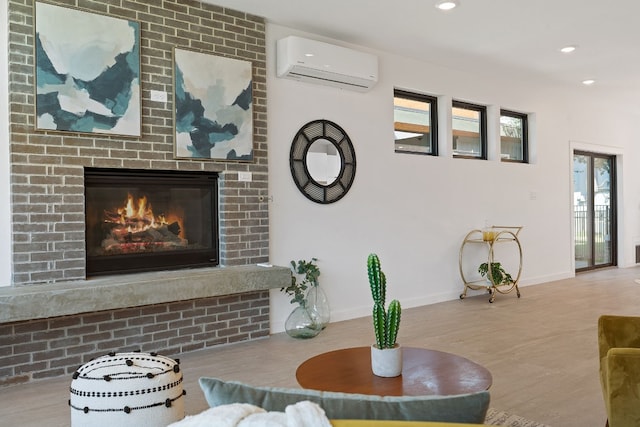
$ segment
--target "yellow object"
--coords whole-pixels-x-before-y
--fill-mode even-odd
[[[487,230],[483,230],[482,233],[483,237],[483,241],[493,241],[495,238],[495,232],[493,231]]]
[[[331,420],[332,427],[396,427],[394,426],[403,427],[469,427],[478,426],[482,424],[465,424],[455,423],[433,422],[407,421],[393,421],[371,420]]]
[[[631,427],[640,425],[640,317],[604,315],[599,318],[598,325],[598,335],[600,362],[600,376],[602,388],[608,419],[609,427]]]

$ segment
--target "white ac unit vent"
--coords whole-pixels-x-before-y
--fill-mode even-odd
[[[331,86],[363,92],[367,91],[375,85],[378,79],[378,58],[374,55],[339,46],[295,36],[290,36],[277,41],[277,76],[281,77]]]

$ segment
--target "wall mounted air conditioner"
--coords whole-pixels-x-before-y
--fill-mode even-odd
[[[310,82],[363,92],[367,91],[375,85],[378,79],[378,58],[374,55],[339,46],[295,36],[290,36],[277,41],[277,76],[301,81]]]

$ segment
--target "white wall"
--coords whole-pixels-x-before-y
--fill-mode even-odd
[[[11,262],[10,205],[9,160],[8,99],[8,26],[7,4],[5,0],[0,1],[0,20],[3,24],[0,33],[0,224],[4,224],[0,229],[0,286],[9,286],[11,282]]]
[[[636,166],[640,154],[633,144],[634,126],[640,117],[636,107],[616,105],[595,93],[594,88],[564,88],[520,76],[479,76],[472,72],[447,69],[379,52],[381,79],[373,90],[365,94],[275,78],[275,41],[290,34],[321,38],[268,24],[268,130],[271,209],[271,263],[288,266],[289,260],[316,257],[322,272],[320,279],[331,303],[333,321],[369,315],[371,304],[366,274],[366,257],[371,251],[379,254],[389,281],[388,297],[400,299],[405,308],[458,298],[463,287],[458,272],[458,254],[461,241],[470,228],[480,228],[486,223],[524,226],[521,236],[524,252],[523,286],[573,276],[571,229],[571,147],[614,153],[619,156],[620,266],[634,265],[634,246],[640,243],[638,172]],[[443,103],[454,98],[534,114],[533,164],[525,165],[451,158],[447,132],[441,133],[441,158],[393,153],[392,94],[394,86],[441,96]],[[336,121],[350,135],[357,154],[357,173],[349,194],[333,205],[318,205],[301,195],[290,177],[288,158],[291,140],[303,123],[320,118]],[[10,224],[7,80],[7,33],[0,34],[0,166],[0,224]],[[11,236],[9,227],[0,227],[0,286],[10,285]],[[272,331],[282,331],[284,320],[293,307],[278,290],[272,291]],[[6,7],[1,7],[0,22],[7,22]]]
[[[638,122],[638,112],[622,112],[585,87],[563,87],[524,76],[481,76],[469,71],[447,69],[376,51],[380,61],[380,81],[368,94],[275,78],[275,40],[293,34],[344,45],[344,43],[274,25],[267,25],[268,127],[270,189],[271,263],[287,266],[290,260],[317,257],[321,271],[320,282],[329,297],[333,321],[368,315],[372,306],[366,272],[366,256],[376,251],[388,278],[388,298],[399,298],[405,308],[458,298],[463,286],[458,271],[459,248],[466,233],[485,224],[524,225],[520,235],[524,253],[523,286],[574,276],[571,217],[572,186],[571,141],[603,147],[620,156],[625,165],[637,163],[637,152],[631,148],[634,122]],[[392,88],[397,87],[441,96],[440,114],[448,114],[445,104],[453,98],[486,105],[495,113],[500,107],[533,114],[532,165],[499,163],[496,152],[487,161],[452,158],[447,126],[441,127],[441,157],[394,154]],[[353,187],[341,201],[330,205],[315,204],[299,193],[290,175],[288,159],[291,140],[302,124],[315,119],[333,120],[349,134],[356,150],[357,170]],[[622,266],[634,263],[629,254],[638,235],[638,197],[632,197],[632,206],[621,203],[621,228],[634,231],[628,236],[621,232]],[[272,331],[282,331],[285,318],[293,308],[279,291],[272,291]],[[624,197],[636,192],[638,173],[623,167]]]

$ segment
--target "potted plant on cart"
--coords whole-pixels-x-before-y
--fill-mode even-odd
[[[380,260],[376,254],[370,254],[367,261],[368,277],[374,303],[373,310],[373,321],[376,343],[371,346],[371,355],[372,371],[376,376],[387,377],[396,377],[402,373],[402,349],[396,341],[401,319],[401,307],[399,301],[395,299],[390,302],[387,310],[385,310],[386,288],[386,277],[381,268]]]
[[[478,271],[482,277],[486,277],[493,286],[497,286],[506,285],[513,283],[513,279],[511,275],[505,271],[500,262],[496,262],[488,263],[486,262],[479,265]],[[491,266],[491,270],[489,272],[489,265]]]

